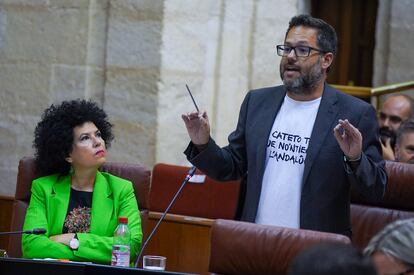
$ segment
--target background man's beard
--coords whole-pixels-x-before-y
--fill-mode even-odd
[[[316,64],[310,69],[309,74],[305,75],[301,75],[293,80],[286,80],[283,76],[284,70],[280,70],[281,72],[281,76],[283,83],[286,87],[288,91],[298,95],[307,95],[312,94],[313,91],[318,85],[323,76],[322,72],[319,67],[320,61]]]
[[[386,127],[381,127],[379,130],[380,138],[383,144],[385,144],[387,139],[390,139],[390,144],[393,149],[395,146],[396,138],[396,134],[395,132],[391,130]]]

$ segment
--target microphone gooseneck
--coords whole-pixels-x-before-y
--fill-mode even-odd
[[[33,234],[38,235],[45,234],[47,230],[43,228],[36,228],[32,230],[17,231],[1,232],[0,231],[0,235],[6,235],[23,234]]]
[[[142,246],[137,258],[135,262],[135,268],[137,268],[140,260],[145,249],[150,240],[157,230],[161,223],[179,195],[184,187],[190,179],[194,174],[196,170],[196,166],[192,166],[188,172],[185,178],[180,187],[177,191],[169,204],[158,221],[154,228]]]
[[[34,234],[38,235],[47,233],[46,232],[46,229],[42,228],[36,228],[30,231],[32,232],[29,233],[24,232],[26,233],[24,234]]]

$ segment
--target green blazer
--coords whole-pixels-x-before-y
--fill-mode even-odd
[[[102,263],[111,263],[113,233],[118,223],[117,219],[121,216],[128,217],[128,224],[131,234],[131,259],[135,258],[142,244],[142,232],[140,214],[131,182],[104,172],[97,172],[94,188],[92,202],[90,232],[77,234],[80,243],[79,250],[71,250],[68,246],[50,240],[49,236],[61,234],[69,203],[71,184],[71,175],[61,176],[57,174],[39,178],[33,181],[30,203],[25,217],[24,230],[30,230],[34,228],[45,228],[47,231],[45,235],[24,235],[22,239],[23,258],[46,258],[67,259],[75,261],[88,261]]]

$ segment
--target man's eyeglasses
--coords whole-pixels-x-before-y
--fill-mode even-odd
[[[324,53],[326,52],[319,49],[307,46],[296,46],[296,47],[284,45],[277,45],[276,47],[277,51],[277,55],[285,57],[288,56],[293,49],[295,54],[298,57],[307,57],[309,56],[311,51],[313,50],[319,52]]]

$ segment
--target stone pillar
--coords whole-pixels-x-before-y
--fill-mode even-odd
[[[32,144],[34,127],[40,119],[41,112],[51,104],[59,102],[65,99],[82,98],[92,98],[102,104],[104,75],[103,70],[105,51],[106,20],[107,0],[3,0],[0,5],[0,149],[0,194],[14,195],[18,161],[22,156],[33,155]]]
[[[156,124],[157,110],[157,84],[159,80],[161,38],[163,14],[163,0],[18,0],[3,0],[0,5],[0,152],[0,194],[13,195],[15,187],[18,160],[25,155],[33,155],[32,144],[34,128],[45,108],[54,103],[77,98],[85,98],[94,100],[104,108],[115,125],[115,140],[108,160],[143,163],[151,167],[155,161]]]
[[[114,125],[115,139],[110,154],[112,160],[127,162],[143,163],[150,167],[155,163],[156,132],[157,128],[156,122],[157,118],[158,90],[157,84],[160,77],[160,53],[163,16],[163,0],[112,0],[109,11],[107,48],[106,55],[106,78],[104,98],[104,107]]]
[[[414,12],[414,5],[412,1],[408,0],[393,1],[389,0],[380,0],[377,16],[376,42],[374,65],[374,74],[373,79],[374,87],[389,84],[414,80],[414,60],[412,52],[412,46],[414,39],[413,31],[414,29],[414,18],[412,15]]]

